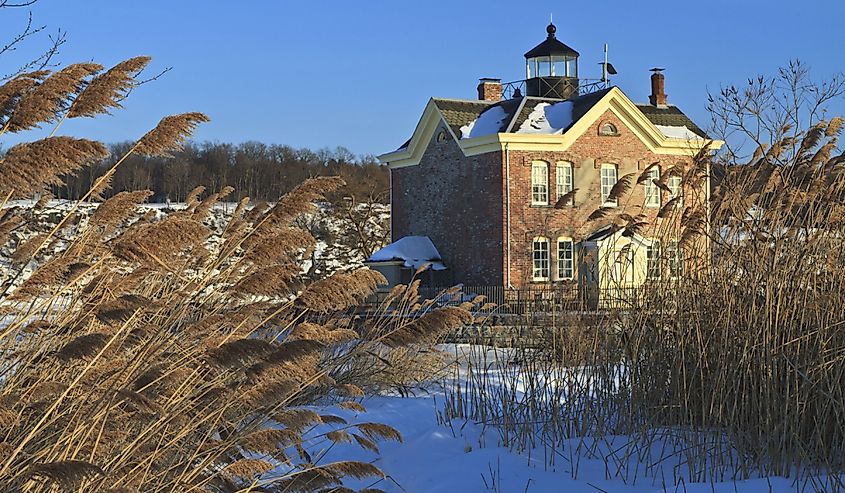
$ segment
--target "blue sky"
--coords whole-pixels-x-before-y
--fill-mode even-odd
[[[152,70],[173,67],[162,79],[138,89],[115,116],[64,125],[62,132],[110,142],[137,138],[167,114],[198,110],[207,113],[213,121],[197,130],[196,139],[236,142],[251,140],[313,148],[343,146],[358,154],[376,154],[394,149],[409,137],[429,97],[474,98],[478,77],[499,77],[506,81],[524,77],[523,53],[544,39],[550,12],[558,28],[558,38],[581,53],[581,76],[598,77],[603,42],[610,45],[610,59],[620,72],[614,82],[636,102],[648,100],[650,67],[665,66],[668,98],[701,124],[707,124],[706,95],[724,83],[739,83],[759,73],[771,74],[790,59],[801,58],[819,78],[845,69],[845,39],[841,33],[845,0],[777,0],[647,1],[483,1],[330,1],[96,0],[41,0],[28,9],[0,10],[0,24],[4,38],[21,25],[30,9],[37,24],[67,31],[69,37],[58,59],[64,63],[93,60],[108,66],[122,59],[141,54],[153,56]],[[35,38],[11,56],[0,57],[3,72],[47,43]],[[839,100],[834,110],[845,114],[845,102]]]

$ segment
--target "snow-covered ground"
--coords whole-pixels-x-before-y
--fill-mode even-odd
[[[373,487],[396,493],[501,492],[542,493],[562,492],[583,493],[655,493],[676,492],[699,493],[756,493],[823,492],[825,488],[813,488],[806,480],[796,483],[793,478],[767,477],[744,480],[725,480],[694,483],[688,479],[689,468],[668,457],[682,451],[672,451],[666,443],[654,442],[652,454],[629,454],[631,437],[617,436],[567,440],[554,450],[555,458],[550,461],[548,449],[539,447],[519,454],[500,443],[500,434],[494,427],[463,419],[444,420],[442,412],[445,395],[435,384],[411,397],[386,395],[367,398],[363,403],[368,412],[362,413],[332,407],[325,411],[344,417],[349,423],[374,422],[390,425],[402,433],[403,442],[382,442],[379,455],[351,445],[333,445],[319,461],[356,460],[372,462],[388,476],[383,481],[364,480],[346,485],[355,488]],[[478,354],[478,347],[448,345],[443,348],[449,353],[465,356],[474,350]],[[443,385],[462,385],[461,379],[439,382]],[[466,361],[460,359],[454,363],[466,370]],[[662,456],[668,458],[664,462],[654,459]]]
[[[733,482],[675,485],[671,478],[640,477],[635,481],[616,478],[601,454],[587,454],[574,438],[568,450],[564,449],[557,469],[544,468],[544,457],[513,453],[495,443],[496,432],[473,423],[460,427],[439,425],[435,411],[438,396],[434,394],[415,397],[374,397],[363,402],[368,412],[360,414],[357,419],[391,425],[402,433],[404,442],[383,442],[380,455],[347,445],[334,447],[324,458],[328,461],[346,459],[372,461],[389,476],[373,486],[389,492],[403,493],[502,492],[553,493],[559,492],[586,493],[609,492],[629,493],[674,492],[703,493],[783,493],[797,491],[791,480],[784,478],[767,478]],[[614,447],[625,441],[626,437],[617,437],[600,445],[599,450],[606,454]],[[354,413],[346,411],[344,415],[352,422],[357,421]],[[373,484],[371,480],[348,485],[361,487]]]

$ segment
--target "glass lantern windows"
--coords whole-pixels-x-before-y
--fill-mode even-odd
[[[537,57],[526,59],[526,78],[543,77],[577,77],[577,58],[565,56]]]

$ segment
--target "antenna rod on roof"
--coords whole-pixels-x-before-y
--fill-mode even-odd
[[[607,89],[608,85],[608,45],[606,42],[604,45],[604,61],[602,69],[604,85],[604,88]]]
[[[609,50],[607,42],[604,45],[604,62],[598,62],[602,67],[602,76],[601,81],[606,89],[610,87],[610,83],[609,76],[618,74],[614,66],[609,62],[608,57]]]

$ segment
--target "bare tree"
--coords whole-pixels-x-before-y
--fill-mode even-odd
[[[727,163],[742,163],[755,162],[764,157],[771,165],[784,166],[794,162],[799,156],[801,137],[808,130],[816,126],[828,116],[830,104],[845,95],[845,77],[842,73],[834,74],[825,80],[815,82],[811,77],[808,68],[801,61],[793,60],[785,67],[779,69],[776,75],[751,77],[744,86],[723,86],[718,93],[709,95],[707,107],[712,116],[712,131],[726,143],[723,149],[723,161]]]
[[[47,34],[48,44],[35,57],[25,62],[15,70],[0,76],[0,82],[4,82],[21,74],[56,66],[53,60],[59,52],[60,47],[66,42],[66,33],[59,28],[55,34]],[[23,28],[10,39],[3,41],[0,47],[0,56],[14,52],[27,40],[33,39],[45,34],[47,27],[43,25],[39,26],[34,25],[32,12],[29,12],[28,19]],[[0,0],[0,9],[20,8],[31,6],[37,2],[37,0],[14,2],[6,0]]]
[[[374,190],[365,202],[355,204],[355,196],[348,197],[347,206],[342,210],[349,228],[346,232],[345,242],[349,245],[354,253],[358,254],[365,259],[370,257],[374,252],[387,244],[389,237],[389,216],[381,205],[385,200],[385,193]]]

